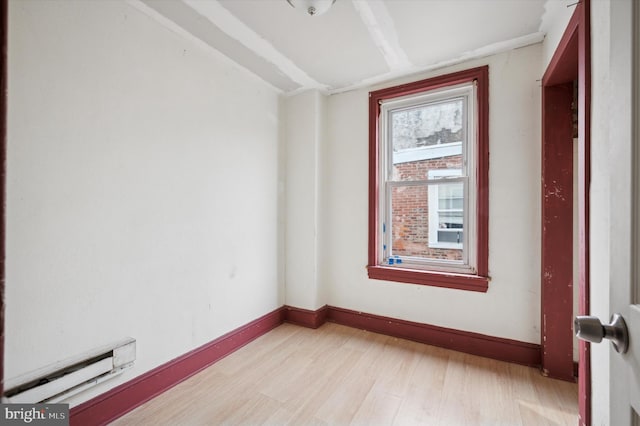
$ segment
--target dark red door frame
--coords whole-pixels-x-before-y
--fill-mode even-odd
[[[572,115],[573,83],[543,87],[542,100],[543,108],[542,123],[543,127],[542,164],[542,251],[541,255],[542,267],[541,287],[542,301],[542,370],[544,375],[565,380],[574,380],[573,361],[573,340],[571,326],[573,314],[573,137]]]
[[[1,41],[2,49],[0,63],[1,61],[0,80],[0,146],[0,397],[4,392],[4,339],[5,333],[4,324],[5,302],[5,237],[6,173],[6,138],[7,82],[7,45],[8,23],[8,0],[0,0],[0,9]]]
[[[542,80],[542,116],[543,122],[542,137],[542,275],[541,304],[542,336],[541,340],[543,373],[550,376],[570,380],[573,376],[572,347],[572,300],[573,216],[572,205],[573,165],[571,103],[573,99],[572,81],[578,81],[578,203],[579,315],[589,314],[589,193],[590,171],[590,113],[591,79],[590,36],[590,0],[580,0],[575,10]],[[579,421],[581,425],[591,425],[591,405],[590,347],[588,343],[579,341]]]

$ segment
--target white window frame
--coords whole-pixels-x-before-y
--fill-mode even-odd
[[[439,217],[440,209],[438,208],[439,204],[439,189],[440,185],[432,184],[428,186],[429,223],[429,232],[428,239],[430,248],[455,249],[463,249],[464,245],[464,239],[462,243],[440,242],[438,234],[441,230],[439,226],[440,222]],[[450,183],[450,178],[462,176],[462,169],[433,169],[428,172],[429,180],[441,180]],[[463,214],[463,239],[466,232],[466,222]],[[463,205],[463,212],[465,211],[467,206]],[[465,187],[464,192],[468,192]]]
[[[380,264],[401,268],[418,269],[458,273],[476,273],[477,259],[477,226],[476,179],[477,117],[477,90],[476,81],[382,101],[380,107],[379,133],[381,142],[378,147],[379,151],[379,172],[381,188],[379,199],[379,210],[381,217],[378,228],[380,245],[377,256]],[[462,163],[459,176],[440,177],[436,176],[416,181],[393,181],[393,148],[391,143],[392,133],[390,122],[391,112],[463,97],[465,103],[463,125],[466,126],[464,134],[466,139],[462,146]],[[464,225],[462,255],[462,260],[449,260],[393,255],[391,194],[394,187],[403,186],[423,186],[427,189],[446,179],[449,182],[464,182]],[[444,247],[440,248],[458,248],[460,247]]]

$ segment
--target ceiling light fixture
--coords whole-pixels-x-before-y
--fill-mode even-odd
[[[321,15],[322,14],[329,10],[330,7],[334,4],[336,0],[286,0],[293,8],[304,10],[304,12],[311,16]]]

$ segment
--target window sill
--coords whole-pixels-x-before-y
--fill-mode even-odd
[[[489,279],[490,278],[477,275],[471,275],[451,273],[428,271],[380,266],[367,266],[369,279],[374,279],[431,286],[479,292],[487,292]]]

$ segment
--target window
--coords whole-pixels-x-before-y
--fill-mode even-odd
[[[428,221],[429,237],[429,248],[435,248],[463,250],[464,232],[464,188],[462,183],[449,183],[441,185],[430,185],[428,189],[428,206],[434,206],[429,211]],[[428,177],[430,181],[437,179],[462,176],[462,169],[433,169],[428,171]]]
[[[370,151],[369,278],[479,291],[486,291],[488,285],[488,68],[486,66],[370,93]]]

